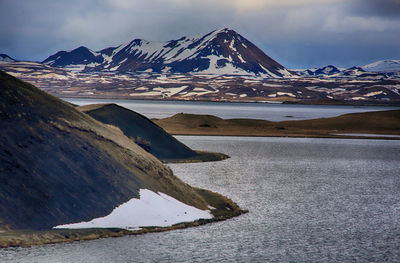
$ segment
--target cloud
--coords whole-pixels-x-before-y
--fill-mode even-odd
[[[345,33],[365,31],[378,31],[382,32],[391,28],[395,28],[398,24],[398,22],[379,18],[380,17],[370,17],[370,18],[359,16],[345,16],[345,17],[338,15],[332,15],[327,17],[327,19],[322,27],[324,31],[325,30],[329,32],[338,32]]]
[[[170,0],[168,1],[179,5],[187,6],[200,5],[206,5],[210,7],[221,7],[235,9],[238,11],[260,11],[260,9],[274,8],[291,7],[295,7],[308,5],[312,4],[315,5],[335,3],[342,2],[346,0],[321,0],[317,1],[313,0],[282,0],[278,1],[274,0],[217,0],[219,1],[211,0],[194,0],[190,1],[184,0]],[[119,1],[125,1],[121,0]]]
[[[145,0],[74,0],[64,1],[44,0],[28,1],[0,0],[0,51],[22,59],[42,60],[58,50],[67,50],[83,45],[95,50],[124,43],[136,38],[159,41],[165,41],[178,38],[184,35],[204,34],[216,29],[226,27],[232,28],[253,42],[278,61],[287,61],[286,65],[302,65],[306,62],[311,63],[306,57],[312,58],[315,64],[329,63],[329,59],[335,56],[322,55],[328,52],[342,56],[353,56],[355,60],[363,60],[361,53],[341,52],[335,50],[335,45],[344,50],[354,49],[354,42],[363,42],[366,51],[369,46],[377,55],[388,56],[388,49],[394,54],[390,57],[399,58],[393,47],[400,42],[396,36],[400,35],[399,18],[394,14],[399,1],[381,0],[279,0]],[[295,52],[304,52],[297,56]],[[353,60],[348,57],[342,60]]]
[[[358,15],[367,16],[378,16],[388,18],[388,17],[392,18],[395,17],[400,18],[400,0],[353,0],[349,6],[351,11]]]

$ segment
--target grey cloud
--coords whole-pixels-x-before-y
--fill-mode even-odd
[[[360,15],[371,16],[379,16],[387,18],[396,17],[400,18],[400,0],[358,0],[350,2],[350,10],[356,14]]]
[[[184,35],[204,34],[215,29],[226,27],[232,28],[257,45],[269,55],[284,65],[290,67],[302,67],[338,63],[340,67],[363,63],[367,59],[400,58],[400,54],[394,48],[400,44],[400,39],[392,36],[400,35],[400,28],[392,26],[388,30],[386,26],[388,18],[384,17],[376,18],[386,22],[381,24],[379,32],[369,29],[368,24],[362,29],[351,24],[353,20],[345,18],[355,16],[357,11],[362,15],[369,16],[375,4],[386,2],[385,8],[394,8],[385,1],[364,0],[340,1],[305,1],[303,5],[268,6],[240,11],[234,6],[229,6],[229,0],[223,5],[213,5],[214,1],[148,0],[72,0],[68,1],[38,0],[17,1],[13,0],[0,0],[0,53],[6,53],[19,59],[34,60],[42,60],[59,50],[67,50],[83,45],[95,50],[120,44],[138,38],[156,41],[164,41],[178,38]],[[329,30],[323,29],[330,17],[329,29],[338,28],[338,22],[350,21],[341,25],[349,31]],[[352,44],[362,42],[363,48],[359,49]]]

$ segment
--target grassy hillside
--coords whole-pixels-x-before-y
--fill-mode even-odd
[[[0,212],[0,229],[48,229],[56,225],[82,221],[109,214],[114,207],[134,197],[138,197],[138,190],[143,188],[165,193],[185,203],[201,209],[207,209],[207,202],[191,187],[174,176],[169,168],[165,167],[160,161],[127,138],[119,129],[102,124],[64,102],[41,91],[35,87],[0,71]]]
[[[182,143],[166,132],[160,127],[144,116],[128,109],[122,107],[115,104],[95,104],[77,107],[79,110],[89,115],[93,118],[104,123],[118,127],[124,134],[135,142],[144,149],[152,154],[161,160],[169,162],[209,161],[214,161],[228,158],[224,154],[194,151]]]
[[[171,117],[154,121],[168,132],[172,134],[201,135],[216,135],[239,136],[281,136],[304,137],[344,137],[336,134],[344,133],[392,134],[400,135],[400,110],[392,110],[390,111],[384,111],[346,114],[338,117],[307,120],[293,121],[274,122],[262,120],[246,119],[231,119],[225,120],[214,116],[206,115],[184,114],[177,114]]]
[[[110,124],[119,127],[126,136],[133,139],[140,146],[160,159],[171,159],[186,158],[195,156],[196,152],[192,150],[167,133],[161,128],[144,116],[115,104],[102,104],[100,105],[94,105],[82,106],[77,108],[95,119],[107,124]]]

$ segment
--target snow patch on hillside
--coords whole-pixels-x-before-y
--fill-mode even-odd
[[[163,193],[156,193],[147,189],[140,189],[140,199],[133,198],[127,202],[117,207],[108,215],[104,217],[96,218],[88,222],[82,222],[55,226],[54,228],[57,229],[102,228],[121,228],[130,230],[148,226],[157,226],[164,227],[183,222],[189,222],[201,219],[211,219],[212,216],[209,210],[201,210],[183,203]]]

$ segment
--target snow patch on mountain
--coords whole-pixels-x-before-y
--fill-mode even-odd
[[[209,67],[206,69],[198,72],[202,74],[226,75],[254,75],[246,71],[236,67],[230,63],[226,63],[225,66],[218,66],[218,62],[221,58],[217,56],[213,55],[206,57],[209,61]]]

